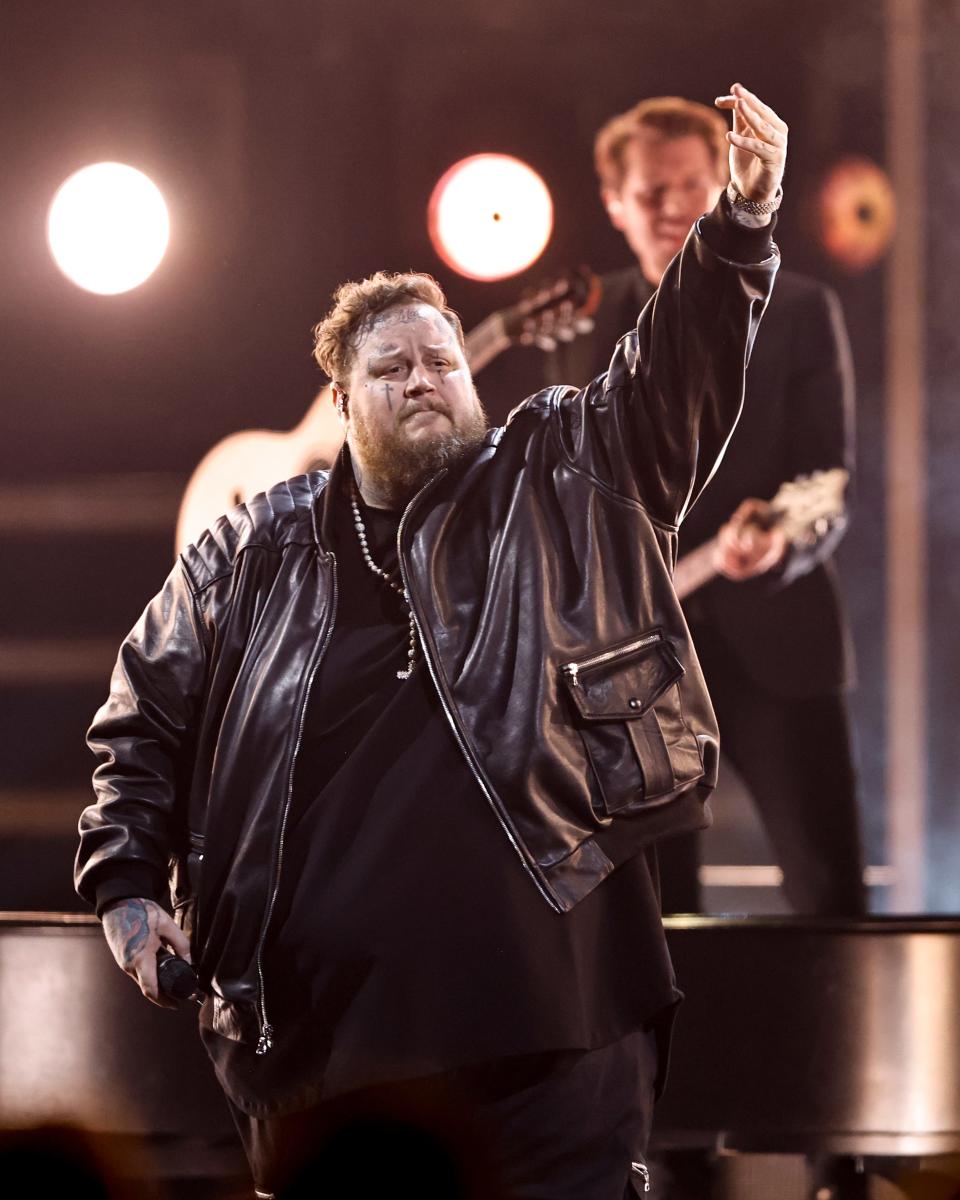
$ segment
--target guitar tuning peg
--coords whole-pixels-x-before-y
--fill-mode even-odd
[[[574,330],[579,335],[584,335],[592,332],[595,324],[592,318],[586,316],[582,316],[575,319],[574,324]]]
[[[556,337],[561,341],[567,343],[572,342],[576,336],[576,332],[569,324],[565,324],[558,327],[556,331]]]
[[[539,334],[534,339],[537,347],[541,350],[547,352],[553,352],[557,347],[557,343],[556,339],[545,334]]]

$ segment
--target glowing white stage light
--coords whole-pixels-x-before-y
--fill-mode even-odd
[[[55,195],[48,214],[47,235],[51,253],[62,272],[82,289],[101,294],[117,294],[139,286],[150,276],[162,260],[169,241],[169,215],[161,192],[145,174],[128,165],[103,161],[81,169],[67,179]]]
[[[525,269],[539,257],[549,240],[553,225],[553,207],[549,191],[540,176],[524,162],[504,154],[478,154],[457,162],[441,177],[431,196],[428,212],[428,228],[435,251],[450,268],[469,278],[486,281],[507,278]]]

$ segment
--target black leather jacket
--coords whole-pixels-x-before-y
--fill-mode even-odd
[[[653,838],[702,826],[716,768],[718,729],[671,581],[678,523],[707,481],[739,415],[746,361],[779,261],[768,231],[741,231],[719,210],[700,221],[633,330],[618,343],[608,372],[585,389],[551,388],[525,401],[470,462],[435,477],[409,504],[398,531],[400,558],[429,669],[462,752],[507,838],[547,902],[565,911]],[[94,778],[99,801],[82,815],[77,890],[99,906],[122,895],[164,896],[169,865],[175,911],[191,933],[202,982],[213,996],[213,1026],[228,1037],[270,1037],[261,957],[281,870],[295,758],[310,686],[337,616],[337,568],[323,527],[340,468],[287,481],[228,514],[186,551],[121,648],[108,699],[94,719],[88,742],[101,761]]]

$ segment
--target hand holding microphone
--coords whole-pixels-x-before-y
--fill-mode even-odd
[[[193,999],[199,1000],[199,984],[198,977],[193,967],[187,960],[162,947],[157,952],[157,977],[159,989],[166,997],[177,1003]]]
[[[101,918],[106,939],[118,964],[134,980],[148,999],[161,1007],[172,1008],[181,1000],[190,998],[198,992],[197,977],[189,961],[190,946],[188,937],[167,912],[154,900],[147,898],[122,898],[104,908]]]

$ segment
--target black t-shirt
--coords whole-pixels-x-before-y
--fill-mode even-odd
[[[348,498],[339,497],[335,532],[339,602],[332,635],[312,685],[298,754],[279,891],[264,958],[267,1012],[274,1029],[274,1048],[264,1056],[204,1029],[204,1038],[222,1083],[236,1104],[253,1115],[292,1111],[356,1088],[430,1075],[519,1055],[602,1046],[638,1028],[678,999],[662,929],[651,864],[643,854],[625,863],[569,913],[559,915],[545,901],[476,781],[455,739],[419,648],[412,677],[400,681],[396,672],[406,666],[409,628],[406,604],[363,563]],[[387,570],[397,570],[396,534],[399,514],[362,509],[373,559]]]

